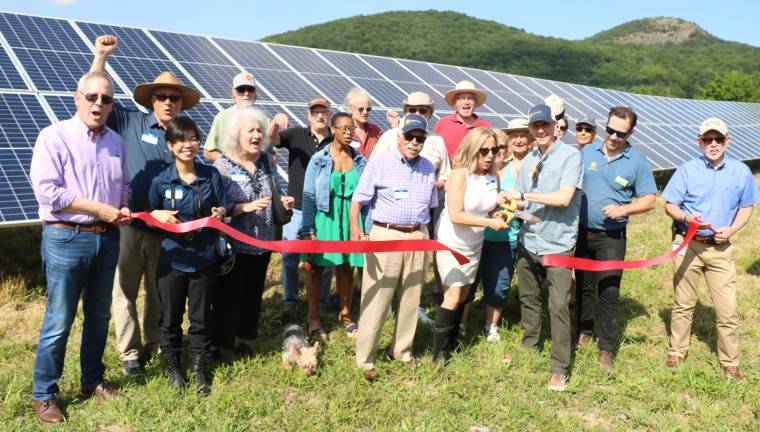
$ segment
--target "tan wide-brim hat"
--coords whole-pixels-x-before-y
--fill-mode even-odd
[[[451,90],[446,93],[445,98],[446,101],[449,106],[454,107],[455,105],[455,99],[458,94],[465,93],[472,93],[476,95],[476,108],[484,104],[486,100],[486,94],[481,90],[476,88],[472,82],[464,80],[457,83],[454,89]]]
[[[509,121],[507,127],[502,130],[506,133],[522,131],[525,132],[529,132],[528,117],[519,117]]]
[[[183,85],[179,79],[170,71],[163,71],[155,78],[153,82],[140,84],[135,87],[133,93],[133,98],[135,102],[150,110],[153,109],[151,102],[153,89],[160,87],[170,87],[178,89],[182,92],[182,110],[189,109],[197,105],[200,99],[200,93],[194,89]]]

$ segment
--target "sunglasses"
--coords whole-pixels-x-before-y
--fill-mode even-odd
[[[101,94],[93,93],[87,93],[87,94],[80,92],[89,103],[95,103],[100,98],[102,105],[111,105],[114,101],[113,96]]]
[[[359,112],[361,113],[365,112],[368,113],[372,111],[372,108],[370,107],[356,107],[358,108],[354,108]]]
[[[483,147],[478,149],[479,154],[484,157],[488,155],[489,153],[495,156],[498,153],[500,149],[498,146],[495,146],[491,148],[487,148]]]
[[[582,132],[590,133],[594,133],[595,131],[595,129],[591,127],[577,126],[576,125],[575,131],[579,133]]]
[[[316,117],[320,115],[328,116],[329,110],[310,110],[309,112],[312,116]]]
[[[407,113],[411,114],[415,114],[419,113],[421,115],[425,115],[429,112],[429,108],[420,108],[410,107],[408,108],[407,109]]]
[[[352,126],[334,126],[334,128],[342,132],[349,132],[353,133],[356,129],[356,127]]]
[[[622,132],[614,129],[608,126],[606,128],[606,133],[611,136],[612,135],[616,135],[618,139],[623,139],[627,136],[628,132]]]
[[[167,100],[167,99],[172,102],[175,103],[179,102],[182,98],[182,95],[177,95],[157,94],[153,94],[153,95],[158,101],[163,102]]]
[[[418,144],[423,144],[425,141],[427,137],[426,135],[415,135],[411,133],[404,133],[403,136],[406,141],[410,142],[414,140],[416,140]]]
[[[566,126],[560,126],[559,129],[560,131],[565,132],[567,131],[568,127]]]
[[[533,187],[536,187],[539,177],[539,175],[543,167],[543,159],[539,161],[540,162],[536,165],[535,169],[532,174],[532,179]]]
[[[700,139],[704,144],[708,145],[712,143],[714,141],[719,144],[723,144],[725,142],[726,138],[727,137],[721,136],[714,137],[708,136],[702,136],[704,137],[700,137]]]
[[[252,93],[256,93],[256,88],[253,86],[240,86],[235,89],[238,94]]]

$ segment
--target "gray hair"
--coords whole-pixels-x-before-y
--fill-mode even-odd
[[[81,76],[78,82],[77,87],[77,91],[82,92],[84,88],[86,83],[91,79],[96,78],[101,78],[107,81],[113,93],[114,88],[112,79],[108,73],[100,71],[90,71]]]
[[[371,105],[373,101],[371,96],[366,90],[356,87],[352,87],[348,92],[345,97],[344,102],[345,107],[349,110],[352,105],[352,103],[355,98],[359,96],[363,96],[366,97],[370,105]]]
[[[227,121],[225,125],[220,147],[225,154],[235,153],[239,145],[239,134],[244,124],[248,121],[253,121],[258,122],[264,134],[260,147],[262,153],[268,152],[270,141],[267,132],[269,126],[270,120],[266,113],[259,108],[251,107],[245,108],[237,109]]]

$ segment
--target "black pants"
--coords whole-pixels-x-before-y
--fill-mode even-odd
[[[611,270],[599,272],[581,271],[576,271],[576,285],[578,290],[576,300],[577,323],[579,332],[590,333],[594,330],[594,308],[595,300],[598,293],[597,320],[598,349],[612,352],[616,352],[619,327],[620,287],[623,270]],[[598,260],[624,260],[626,251],[626,236],[625,229],[613,231],[592,232],[580,226],[576,252],[576,256]]]
[[[158,288],[161,305],[161,315],[160,326],[162,351],[182,351],[182,324],[186,301],[188,302],[188,312],[190,324],[188,331],[190,338],[190,351],[194,353],[206,352],[210,349],[211,323],[211,296],[216,287],[218,269],[216,265],[191,273],[183,272],[159,265],[158,278]]]
[[[243,339],[256,339],[267,270],[271,257],[271,251],[260,255],[255,255],[240,253],[236,254],[234,268],[227,274],[219,278],[219,284],[215,292],[213,306],[213,334],[212,339],[214,346],[233,349],[236,336]]]

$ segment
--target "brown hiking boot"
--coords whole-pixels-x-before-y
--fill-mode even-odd
[[[684,361],[684,359],[680,357],[672,355],[668,355],[668,357],[665,363],[665,366],[671,369],[674,369],[679,367]]]
[[[36,416],[40,422],[45,425],[56,424],[65,422],[65,418],[55,399],[51,399],[47,400],[33,400],[33,408]]]
[[[548,389],[554,391],[562,391],[566,390],[567,386],[567,375],[554,373],[551,376],[551,377],[547,386]]]
[[[590,333],[581,332],[579,335],[577,345],[580,346],[584,346],[591,343],[592,341],[592,334]]]
[[[609,351],[601,350],[598,355],[597,362],[603,369],[610,373],[614,372],[614,364],[613,366],[614,358],[614,353]]]
[[[743,376],[740,371],[738,366],[727,366],[722,368],[723,372],[724,375],[728,378],[735,381],[739,381],[743,379]]]

